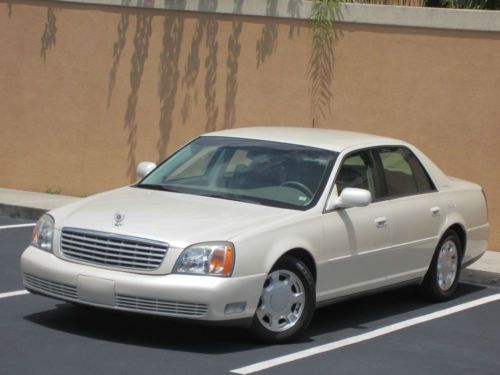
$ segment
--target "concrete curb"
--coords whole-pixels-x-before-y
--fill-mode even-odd
[[[0,188],[0,215],[5,215],[10,217],[30,219],[31,220],[36,220],[44,213],[48,211],[76,201],[82,198],[55,194],[42,193]]]
[[[500,286],[500,252],[488,251],[477,261],[461,272],[461,280],[463,281],[485,285]]]
[[[484,271],[479,270],[475,269],[465,268],[467,269],[462,270],[460,281],[472,283],[477,284],[493,286],[499,286],[500,282],[500,273]]]

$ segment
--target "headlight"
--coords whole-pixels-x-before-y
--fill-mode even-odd
[[[176,264],[174,271],[179,273],[220,276],[230,276],[233,270],[235,253],[234,250],[234,245],[228,242],[208,242],[193,245],[186,248],[181,254]]]
[[[52,245],[54,226],[54,219],[50,215],[44,214],[38,221],[35,227],[33,232],[31,245],[45,251],[52,252]]]

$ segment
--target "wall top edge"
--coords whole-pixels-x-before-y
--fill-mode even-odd
[[[345,3],[340,6],[338,17],[339,22],[394,26],[477,31],[500,32],[500,11],[468,10],[418,7]],[[99,5],[147,8],[161,10],[171,10],[201,12],[219,14],[254,16],[298,19],[309,20],[313,1],[301,0],[201,0],[51,0],[60,2]]]

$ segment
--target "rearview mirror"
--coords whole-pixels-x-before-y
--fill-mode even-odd
[[[137,176],[141,179],[145,177],[147,175],[154,169],[156,168],[156,164],[152,162],[145,161],[138,164],[136,171]]]
[[[331,210],[337,208],[361,207],[369,205],[371,203],[372,199],[370,191],[364,189],[354,188],[344,188],[339,197],[331,196],[326,208],[327,210]]]

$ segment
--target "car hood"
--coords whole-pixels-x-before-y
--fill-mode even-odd
[[[174,247],[184,247],[190,244],[206,241],[214,241],[229,240],[252,226],[263,225],[267,226],[274,222],[297,212],[297,211],[229,200],[185,194],[126,187],[87,198],[75,204],[58,209],[50,212],[55,219],[57,229],[69,227],[108,232],[165,241]],[[115,226],[115,215],[118,212],[125,216],[120,226]]]

